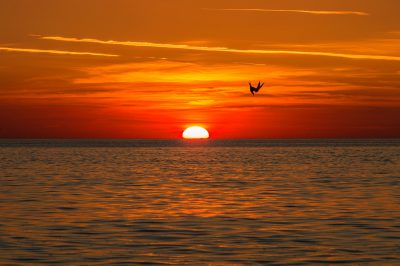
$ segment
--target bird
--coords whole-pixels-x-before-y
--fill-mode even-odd
[[[258,93],[260,89],[264,86],[264,83],[261,84],[260,80],[257,87],[253,87],[251,83],[252,82],[249,82],[250,90],[250,91],[253,95],[254,97],[255,93]]]

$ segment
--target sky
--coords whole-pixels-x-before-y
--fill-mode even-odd
[[[197,125],[207,128],[212,138],[400,138],[400,5],[399,0],[149,0],[0,0],[0,138],[180,138],[185,127]],[[248,81],[256,85],[259,80],[266,83],[258,95],[252,96],[249,91]]]

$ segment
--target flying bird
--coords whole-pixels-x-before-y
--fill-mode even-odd
[[[253,87],[250,81],[249,83],[250,87],[250,91],[253,95],[254,97],[255,93],[258,93],[260,89],[264,86],[264,83],[261,84],[260,80],[257,87]]]

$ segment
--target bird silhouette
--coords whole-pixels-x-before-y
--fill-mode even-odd
[[[257,87],[253,87],[250,81],[249,83],[250,87],[250,91],[253,95],[254,97],[255,93],[258,93],[260,89],[264,86],[264,83],[261,84],[260,80]]]

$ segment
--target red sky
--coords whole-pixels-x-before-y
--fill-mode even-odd
[[[331,138],[400,137],[400,22],[398,18],[399,4],[397,0],[338,1],[294,0],[200,0],[57,0],[1,0],[0,6],[0,138],[178,138],[186,126],[199,125],[206,127],[213,138]],[[260,80],[265,82],[265,86],[255,98],[249,93],[248,80],[256,83]]]

